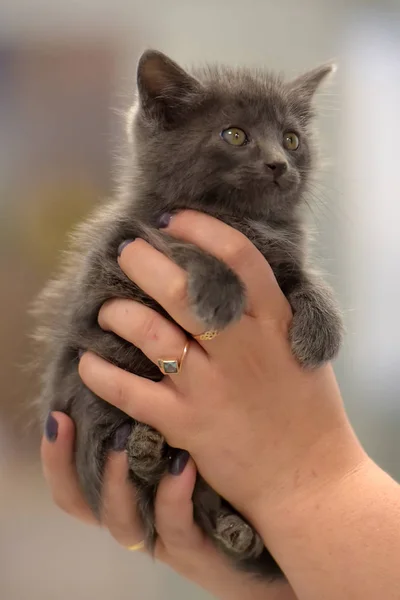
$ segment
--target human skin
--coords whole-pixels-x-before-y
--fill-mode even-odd
[[[158,560],[166,564],[178,573],[222,600],[297,600],[292,590],[286,582],[258,582],[247,575],[233,570],[230,564],[215,549],[193,521],[193,507],[191,499],[197,470],[190,459],[179,474],[167,474],[160,485],[156,500],[156,520],[159,537],[156,544],[155,555]],[[44,472],[55,502],[64,511],[85,523],[98,524],[84,498],[79,486],[73,458],[74,434],[74,424],[66,414],[56,412],[51,415],[51,435],[43,437],[41,450]],[[118,543],[125,547],[135,545],[143,539],[143,531],[135,510],[135,491],[127,476],[128,472],[126,452],[111,452],[106,468],[103,492],[103,512],[101,522],[102,527],[107,528]]]
[[[84,383],[98,395],[138,420],[147,423],[163,433],[170,445],[188,450],[204,478],[251,521],[284,571],[298,599],[317,600],[398,598],[400,586],[397,562],[400,555],[400,487],[368,458],[349,424],[331,365],[313,371],[302,369],[291,355],[289,341],[291,311],[268,265],[252,244],[238,232],[208,216],[187,211],[174,217],[167,227],[169,234],[193,243],[223,260],[240,276],[247,290],[247,309],[242,319],[209,342],[192,341],[181,372],[156,384],[121,370],[88,352],[80,361],[79,370]],[[119,259],[120,266],[129,277],[163,306],[175,321],[191,334],[199,334],[204,328],[194,318],[188,301],[186,275],[182,270],[141,239],[137,239],[125,247]],[[139,347],[155,363],[159,357],[180,357],[187,338],[182,330],[145,306],[127,300],[112,300],[105,304],[99,313],[99,324]]]

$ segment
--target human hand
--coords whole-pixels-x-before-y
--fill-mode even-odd
[[[283,582],[271,584],[256,581],[245,574],[233,570],[227,560],[217,552],[209,539],[204,536],[193,520],[193,509],[191,500],[196,474],[194,462],[190,460],[179,475],[167,475],[160,484],[155,505],[158,536],[155,549],[155,557],[168,565],[175,571],[222,599],[239,600],[297,600],[289,585]],[[79,486],[73,457],[74,425],[70,418],[62,413],[55,412],[50,416],[52,428],[50,439],[43,437],[41,449],[44,472],[55,502],[65,512],[87,523],[99,525],[85,501]],[[135,490],[127,478],[128,467],[126,452],[111,452],[106,466],[103,491],[103,510],[101,523],[122,546],[127,547],[137,544],[143,539],[142,528],[135,509]]]
[[[157,384],[121,370],[88,352],[80,360],[79,370],[84,383],[98,395],[137,420],[147,423],[163,433],[170,445],[188,450],[201,473],[211,486],[254,522],[259,511],[273,516],[275,508],[294,503],[326,482],[343,477],[366,458],[352,431],[345,414],[336,382],[330,364],[314,371],[302,369],[291,354],[288,338],[291,310],[276,282],[271,269],[257,249],[240,233],[212,217],[190,210],[173,217],[167,228],[168,234],[194,244],[225,262],[239,275],[247,290],[247,308],[240,322],[230,326],[212,341],[198,342],[192,340],[181,372]],[[187,279],[184,271],[144,241],[137,239],[125,247],[119,259],[120,266],[132,280],[163,307],[179,325],[192,334],[200,334],[203,329],[190,310],[187,294]],[[163,357],[180,357],[187,338],[181,329],[144,305],[129,300],[111,300],[103,306],[99,315],[100,325],[136,345],[154,362]]]

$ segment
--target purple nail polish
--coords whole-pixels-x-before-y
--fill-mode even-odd
[[[49,413],[45,425],[44,433],[48,441],[53,442],[55,442],[57,438],[58,434],[58,423],[51,413]]]
[[[187,451],[183,450],[179,450],[175,456],[172,460],[169,466],[169,473],[175,476],[179,476],[184,470],[188,462],[190,455]]]
[[[121,452],[125,450],[128,438],[131,433],[132,429],[132,422],[126,422],[119,427],[116,431],[112,443],[112,450],[117,452]]]
[[[117,253],[118,253],[118,257],[120,257],[125,247],[134,241],[134,239],[129,239],[124,241],[119,245]]]
[[[79,349],[78,352],[78,359],[80,360],[85,352],[83,349]]]
[[[167,228],[170,223],[172,216],[170,213],[165,213],[159,218],[158,223],[158,228],[162,229]]]

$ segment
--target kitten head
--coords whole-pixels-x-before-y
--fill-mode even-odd
[[[280,77],[258,70],[209,67],[188,73],[163,54],[155,51],[147,51],[141,57],[137,70],[138,101],[131,115],[130,127],[136,166],[141,174],[138,179],[150,197],[155,199],[149,208],[156,213],[188,207],[218,215],[247,216],[254,218],[285,219],[291,217],[300,201],[314,163],[310,126],[313,115],[313,97],[319,85],[333,70],[332,65],[324,65],[289,82],[284,82]]]

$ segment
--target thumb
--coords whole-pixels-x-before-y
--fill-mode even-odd
[[[163,545],[170,550],[174,549],[191,548],[204,542],[203,534],[195,523],[193,517],[193,509],[192,496],[196,480],[197,471],[194,463],[186,451],[180,450],[171,464],[171,473],[165,476],[160,483],[157,494],[155,508],[156,526]]]

